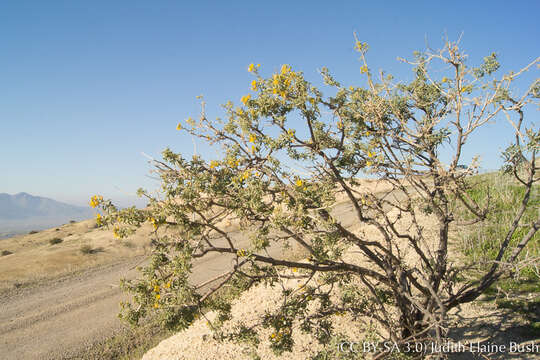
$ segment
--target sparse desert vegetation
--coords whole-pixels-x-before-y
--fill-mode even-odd
[[[20,285],[37,283],[41,280],[65,275],[75,272],[101,265],[109,264],[143,255],[149,250],[150,242],[148,238],[151,228],[143,229],[128,240],[135,246],[131,247],[124,246],[121,241],[115,239],[110,229],[95,227],[95,220],[88,220],[76,223],[64,225],[60,227],[45,230],[29,235],[18,235],[2,240],[2,248],[11,251],[13,255],[4,257],[0,265],[0,292],[10,290],[16,282]],[[95,249],[100,249],[103,251],[95,252],[90,256],[80,251],[83,242]],[[62,239],[61,243],[52,239]]]
[[[63,239],[62,239],[58,237],[55,237],[51,239],[50,238],[49,243],[50,245],[54,245],[59,244],[63,242]]]

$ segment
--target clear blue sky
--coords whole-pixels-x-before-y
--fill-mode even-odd
[[[248,91],[251,77],[246,68],[250,62],[261,63],[263,74],[269,74],[285,62],[304,72],[307,78],[319,83],[318,69],[325,65],[345,84],[361,82],[357,55],[353,50],[353,31],[371,45],[369,60],[372,67],[384,69],[398,76],[409,70],[395,60],[397,56],[410,57],[413,50],[424,50],[426,38],[432,47],[440,47],[444,33],[454,40],[463,32],[462,46],[476,62],[493,51],[498,53],[504,70],[516,69],[540,55],[539,1],[408,1],[337,1],[274,1],[270,2],[252,1],[29,1],[0,1],[0,192],[15,193],[23,191],[76,204],[86,204],[91,195],[98,193],[127,205],[138,187],[152,188],[156,183],[148,177],[149,167],[141,152],[157,157],[166,146],[190,155],[193,149],[191,139],[174,130],[178,122],[200,111],[195,95],[205,94],[210,117],[220,116],[220,105],[230,99],[236,102]],[[483,156],[485,168],[500,166],[498,154],[491,145],[505,130],[492,125],[485,137],[478,139],[474,149]]]

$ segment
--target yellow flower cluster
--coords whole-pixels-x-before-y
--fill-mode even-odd
[[[148,220],[152,223],[154,229],[156,230],[158,227],[158,223],[156,219],[154,217],[150,217]]]
[[[295,130],[293,129],[288,129],[287,133],[290,137],[294,137],[295,135]]]
[[[251,89],[254,91],[256,91],[257,87],[257,83],[256,80],[253,80],[251,83]]]
[[[96,216],[96,221],[97,225],[101,226],[102,224],[102,218],[101,214],[98,213]]]
[[[182,126],[180,122],[177,124],[176,130],[181,130],[182,128]]]
[[[355,50],[359,52],[361,52],[367,50],[368,46],[368,44],[364,42],[365,43],[359,42],[361,41],[356,41],[355,46]]]
[[[241,101],[245,106],[249,100],[250,100],[251,96],[252,95],[248,94],[246,95],[241,98]]]
[[[297,179],[296,182],[296,186],[301,187],[303,185],[303,181],[301,179]]]
[[[119,238],[121,237],[119,232],[119,228],[118,227],[114,227],[113,230],[113,235],[115,238]]]
[[[255,66],[252,62],[248,67],[248,72],[252,72],[256,69],[254,68],[259,68],[260,66],[260,64],[258,64]]]
[[[103,201],[103,197],[99,195],[94,195],[93,197],[92,195],[90,202],[90,206],[93,208],[97,207],[99,204],[99,203]]]
[[[254,143],[256,140],[256,135],[254,134],[250,134],[249,141],[250,143]]]
[[[281,68],[279,74],[274,74],[272,78],[272,90],[273,94],[278,94],[285,99],[287,96],[287,91],[291,84],[291,80],[296,76],[296,73],[292,71],[290,66],[288,64],[284,64]],[[282,84],[284,86],[279,86]]]
[[[360,69],[361,73],[367,73],[368,71],[368,67],[365,65],[363,65]]]
[[[212,169],[216,168],[219,164],[219,162],[215,160],[212,160],[210,163],[210,169]]]
[[[287,328],[279,330],[277,333],[272,333],[271,335],[271,339],[275,341],[279,341],[285,334],[289,334],[290,333],[290,329]]]
[[[237,251],[237,255],[240,257],[242,257],[246,256],[247,253],[246,252],[244,249],[240,249]]]
[[[242,180],[246,180],[247,179],[251,176],[251,172],[250,170],[246,170],[242,175]]]
[[[232,158],[228,160],[227,163],[229,166],[234,168],[239,166],[239,160]]]
[[[363,205],[372,205],[372,203],[371,198],[370,200],[367,196],[363,196],[365,197],[362,197],[361,201]]]

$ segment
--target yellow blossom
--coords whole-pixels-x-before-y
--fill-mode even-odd
[[[256,140],[256,135],[252,134],[250,134],[249,141],[250,143],[254,143]]]
[[[158,301],[161,297],[160,294],[156,294],[155,297]]]
[[[447,77],[443,77],[442,80],[443,84],[444,83],[448,82],[448,78]]]
[[[296,182],[296,186],[301,187],[303,185],[303,181],[301,179],[297,179]]]
[[[181,123],[178,123],[176,129],[177,130],[181,130],[182,128],[182,127]]]
[[[219,165],[219,162],[215,160],[212,160],[210,163],[210,169],[213,169]]]
[[[114,229],[113,227],[113,236],[116,238],[120,238],[119,230],[116,226]]]
[[[369,156],[367,157],[371,157],[369,158],[373,157],[373,153],[369,151],[368,151],[367,155]]]
[[[337,124],[338,129],[341,129],[339,130],[343,129],[343,123],[340,119]]]
[[[371,134],[370,131],[366,131],[365,135],[368,136],[372,135]]]
[[[258,68],[262,65],[259,64],[257,64],[256,67]]]
[[[295,130],[293,129],[289,129],[287,132],[290,137],[295,136]]]
[[[295,267],[294,266],[291,270],[293,271],[291,272],[297,272],[298,269]]]
[[[161,288],[157,285],[155,285],[154,288],[154,292],[159,293],[160,289]]]
[[[154,304],[154,308],[159,308],[159,303],[155,302]]]
[[[253,145],[251,147],[251,152],[254,153],[256,152],[256,147],[257,146]]]
[[[290,70],[290,66],[286,64],[283,64],[281,68],[281,74],[287,74]]]
[[[368,45],[367,43],[363,43],[359,41],[356,41],[355,46],[355,50],[359,52],[363,52],[362,51],[367,49]]]
[[[235,168],[233,167],[238,167],[239,165],[239,160],[232,158],[230,158],[227,162],[229,166]]]
[[[98,195],[95,195],[91,197],[90,206],[93,208],[97,207],[99,204],[99,203],[103,201],[103,197]]]
[[[102,223],[102,218],[101,214],[98,213],[96,216],[96,223],[99,225],[103,224]]]
[[[367,73],[368,71],[368,67],[365,65],[363,65],[360,69],[361,73]]]
[[[252,62],[248,67],[248,72],[252,72],[255,68],[254,64]]]
[[[171,282],[167,282],[169,283],[166,283],[165,287],[168,288],[172,287],[171,286]]]
[[[240,249],[237,251],[237,255],[240,257],[244,257],[246,254],[245,250],[244,249]]]
[[[372,166],[373,163],[371,161],[367,161],[366,164],[366,166],[369,166],[367,167]]]
[[[253,80],[251,83],[251,89],[254,91],[256,91],[257,87],[257,83],[256,80]]]
[[[241,101],[245,106],[249,100],[250,100],[251,96],[252,95],[248,94],[246,95],[241,98]]]

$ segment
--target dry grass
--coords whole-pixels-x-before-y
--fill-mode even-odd
[[[8,289],[16,285],[30,284],[43,279],[56,277],[104,264],[116,262],[120,259],[126,259],[146,253],[149,249],[149,241],[151,230],[151,226],[142,227],[131,237],[123,241],[114,238],[111,231],[95,227],[95,220],[87,220],[76,223],[71,223],[55,228],[1,240],[0,245],[0,251],[13,253],[8,256],[3,256],[0,262],[0,291]],[[92,257],[81,251],[81,247],[85,245],[90,246]],[[124,245],[129,240],[129,246]]]

